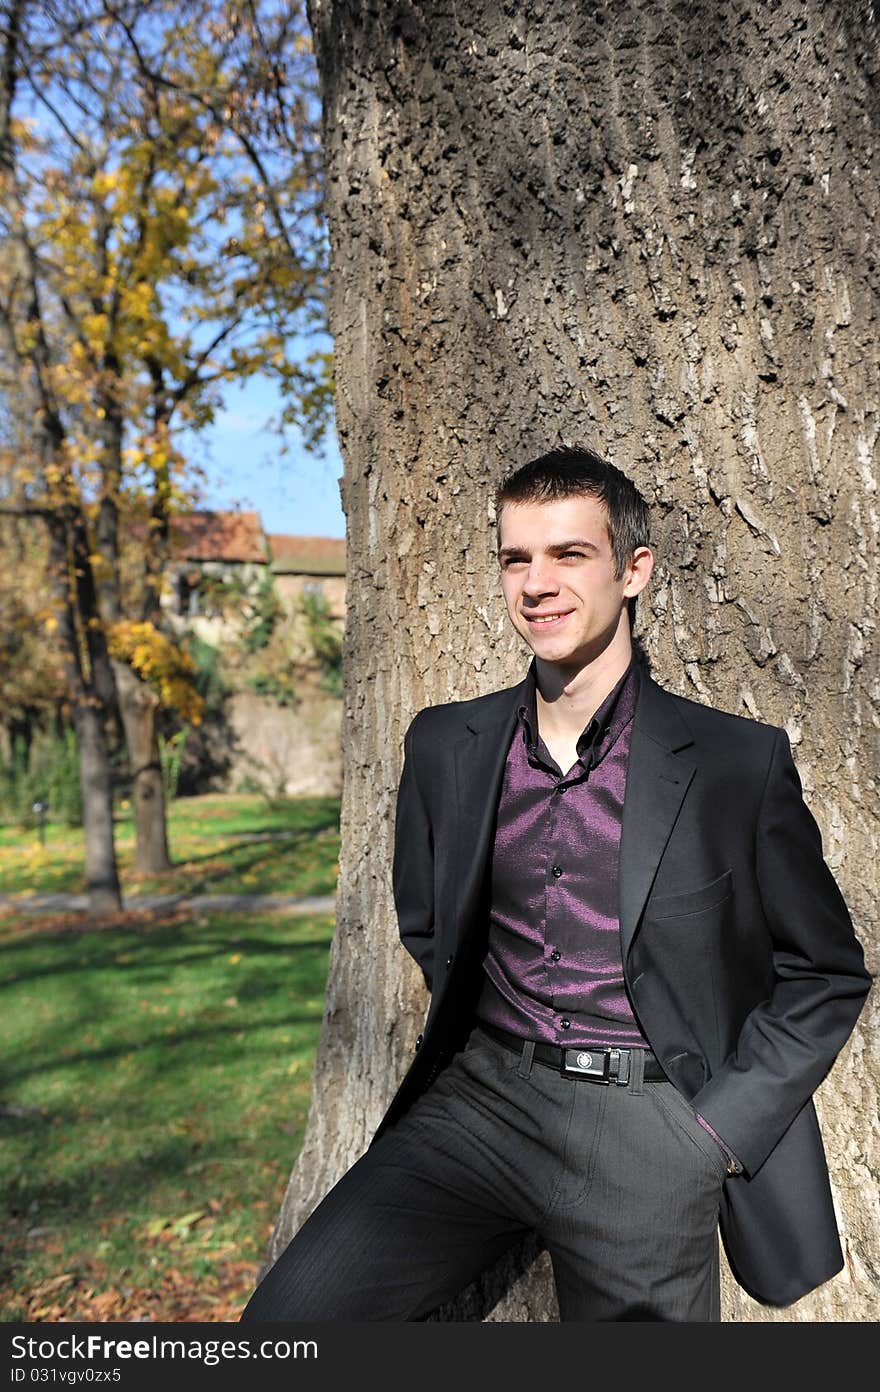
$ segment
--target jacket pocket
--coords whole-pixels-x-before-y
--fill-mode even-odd
[[[732,895],[733,879],[732,871],[728,870],[712,881],[695,889],[671,895],[653,895],[646,906],[645,917],[655,920],[681,917],[706,911],[723,903]]]

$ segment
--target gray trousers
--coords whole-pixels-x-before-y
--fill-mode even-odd
[[[571,1078],[532,1060],[529,1045],[515,1053],[475,1027],[466,1046],[411,1109],[368,1150],[321,1202],[256,1290],[241,1318],[246,1321],[408,1321],[421,1319],[461,1291],[518,1239],[533,1231],[550,1252],[562,1321],[714,1321],[719,1319],[718,1208],[727,1165],[724,1152],[698,1123],[690,1106],[670,1083],[642,1081],[643,1054],[635,1055],[634,1075],[626,1088]]]

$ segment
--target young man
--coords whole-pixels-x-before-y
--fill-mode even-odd
[[[589,450],[564,449],[527,464],[502,483],[496,499],[502,586],[510,620],[535,655],[526,678],[516,688],[419,712],[407,733],[397,815],[393,885],[401,935],[432,990],[431,1010],[413,1063],[371,1147],[311,1216],[251,1299],[246,1320],[415,1320],[450,1299],[524,1234],[535,1231],[550,1251],[562,1320],[716,1320],[719,1316],[717,1221],[737,1280],[760,1301],[786,1305],[835,1273],[842,1263],[823,1151],[811,1098],[852,1029],[870,984],[846,908],[830,873],[782,730],[710,709],[663,691],[633,657],[630,616],[653,568],[647,505],[627,477]]]

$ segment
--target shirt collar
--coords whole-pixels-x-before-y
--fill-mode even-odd
[[[640,682],[640,665],[634,653],[630,664],[613,689],[603,701],[579,737],[576,746],[578,757],[583,762],[587,762],[587,754],[591,751],[590,766],[595,767],[613,747],[622,732],[634,717]],[[536,661],[533,657],[527,674],[523,700],[518,709],[518,717],[523,729],[527,752],[530,758],[536,757],[538,749]]]

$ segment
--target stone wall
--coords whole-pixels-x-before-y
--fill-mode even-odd
[[[307,688],[297,706],[282,706],[253,693],[239,692],[230,697],[227,707],[227,718],[235,737],[236,749],[228,780],[230,790],[256,783],[265,792],[275,795],[335,795],[340,794],[342,779],[341,738],[342,701],[315,688]]]

